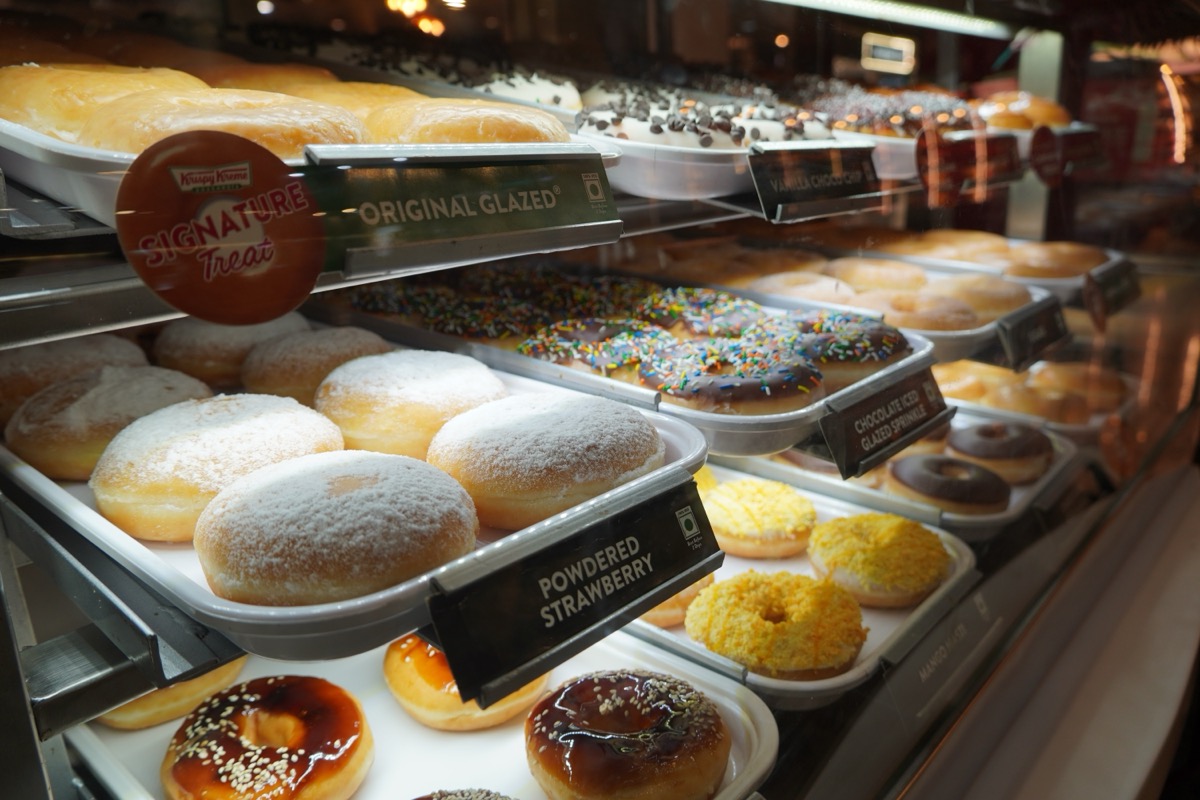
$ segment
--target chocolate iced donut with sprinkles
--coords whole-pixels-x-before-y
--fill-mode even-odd
[[[811,362],[797,351],[771,349],[744,338],[728,339],[715,338],[686,340],[652,353],[640,363],[639,374],[642,384],[661,392],[666,401],[701,411],[734,414],[762,414],[785,413],[803,408],[825,396],[822,374]]]
[[[736,337],[767,318],[768,312],[758,303],[723,291],[708,288],[676,287],[663,289],[644,298],[637,306],[635,316],[662,327],[680,338],[719,337]]]
[[[678,339],[659,326],[638,319],[624,318],[619,319],[585,318],[564,320],[544,327],[517,346],[517,352],[523,355],[581,369],[586,369],[614,379],[636,381],[638,366],[658,349],[676,344]]]

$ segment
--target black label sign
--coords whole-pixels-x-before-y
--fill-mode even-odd
[[[869,203],[879,205],[880,184],[872,158],[873,145],[828,142],[764,143],[752,145],[747,159],[765,217],[777,222],[793,222],[822,214],[814,205],[825,201],[843,201],[856,198],[863,200],[862,209]]]
[[[930,369],[926,369],[897,380],[870,397],[843,408],[834,408],[830,403],[830,412],[818,422],[831,455],[843,478],[857,475],[937,425],[946,417],[947,407]]]
[[[679,578],[704,562],[716,569],[722,557],[693,481],[598,521],[537,552],[537,557],[519,560],[452,589],[437,585],[429,603],[433,626],[464,700],[475,699],[486,706],[620,627],[687,584]]]
[[[997,320],[997,334],[1003,353],[1003,361],[997,362],[1016,371],[1021,371],[1043,356],[1046,352],[1064,341],[1070,335],[1060,300],[1056,297],[1048,296]]]
[[[1142,295],[1135,265],[1128,260],[1122,259],[1095,269],[1085,275],[1083,289],[1083,302],[1097,330],[1102,331],[1106,329],[1107,318],[1137,300]]]
[[[1064,168],[1071,166],[1098,166],[1104,164],[1106,160],[1102,141],[1099,131],[1093,128],[1085,128],[1076,130],[1068,129],[1057,132],[1060,143],[1061,162]]]

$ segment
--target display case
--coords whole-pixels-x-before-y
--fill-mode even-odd
[[[376,732],[375,765],[355,797],[416,796],[469,783],[531,800],[542,792],[527,770],[520,719],[485,732],[432,732],[400,712],[379,669],[389,642],[413,631],[443,648],[461,692],[485,706],[547,672],[552,684],[598,668],[650,669],[683,678],[713,697],[733,739],[717,798],[934,797],[948,757],[976,766],[986,732],[1003,730],[1051,667],[1044,620],[1079,626],[1134,554],[1162,550],[1194,517],[1200,324],[1190,309],[1200,297],[1190,50],[1159,45],[1200,31],[1194,11],[1069,3],[629,2],[471,2],[143,4],[119,9],[85,3],[5,4],[0,22],[0,355],[111,331],[149,348],[166,323],[189,316],[226,326],[260,324],[297,308],[316,329],[357,326],[399,347],[467,355],[488,366],[513,394],[598,397],[633,408],[665,443],[661,466],[515,531],[485,525],[476,550],[397,584],[350,599],[282,608],[232,601],[211,591],[190,545],[138,541],[102,513],[86,480],[48,477],[6,446],[0,450],[0,578],[6,611],[0,637],[0,701],[14,733],[2,757],[14,796],[40,799],[162,797],[158,764],[178,721],[131,733],[96,724],[97,716],[150,689],[172,685],[250,653],[246,677],[292,673],[328,677],[359,697]],[[723,552],[709,479],[782,484],[811,498],[816,521],[877,513],[914,522],[934,533],[950,564],[935,591],[904,608],[865,608],[863,649],[839,675],[782,679],[710,649],[681,624],[660,628],[642,616],[697,581],[757,571],[820,574],[807,553],[763,561]],[[270,89],[298,98],[309,84],[372,84],[470,104],[510,104],[563,134],[548,141],[382,139],[378,112],[361,114],[362,136],[275,153],[253,135],[194,128],[140,148],[95,144],[96,132],[52,130],[36,114],[56,112],[60,89],[5,88],[3,69],[57,63],[92,72],[169,68],[232,90],[265,88],[222,76],[226,66],[271,65],[308,76]],[[887,323],[908,348],[883,368],[822,389],[795,409],[736,413],[681,403],[664,382],[634,381],[519,343],[544,324],[581,317],[632,318],[650,291],[711,292],[775,325],[806,316]],[[1032,431],[1049,445],[1038,477],[1005,484],[1002,503],[981,511],[977,488],[955,505],[896,489],[896,465],[924,448],[997,426]],[[909,313],[919,286],[957,286],[967,279],[1005,288],[1005,305],[955,325]],[[588,601],[555,586],[600,557],[619,577]],[[529,323],[517,336],[464,324],[453,303],[482,318]],[[988,700],[1017,663],[1025,678],[1000,701]],[[774,337],[741,346],[756,357],[790,348]],[[1049,385],[1058,368],[1079,383]]]

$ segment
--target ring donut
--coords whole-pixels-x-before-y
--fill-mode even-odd
[[[739,336],[749,327],[763,320],[767,313],[759,303],[722,291],[708,288],[676,287],[654,292],[638,303],[635,316],[664,328],[680,338],[703,337],[728,337]]]
[[[975,515],[1001,513],[1007,510],[1011,494],[1009,484],[1001,477],[989,469],[974,463],[943,455],[919,455],[904,457],[890,462],[884,481],[884,488],[891,493],[936,506],[952,513]]]
[[[642,670],[610,670],[586,674],[564,683],[537,702],[527,718],[525,729],[527,761],[534,778],[552,800],[631,800],[669,797],[678,800],[705,800],[712,797],[724,777],[732,744],[730,733],[715,704],[687,682],[668,675]]]
[[[966,302],[955,297],[914,290],[877,290],[860,293],[854,300],[854,305],[881,312],[885,321],[900,328],[941,331],[964,330],[979,327],[982,323],[979,317]]]
[[[964,427],[956,427],[947,435],[946,454],[984,466],[1006,479],[1009,484],[1016,485],[1031,483],[1044,474],[1051,464],[1054,453],[1053,444],[1047,435],[1032,426],[1009,422],[990,422]]]
[[[239,684],[211,697],[192,712],[172,736],[159,772],[168,800],[194,800],[205,796],[265,797],[294,798],[320,798],[324,800],[346,800],[359,788],[373,761],[373,737],[360,704],[349,692],[323,679],[304,676],[263,677]]]

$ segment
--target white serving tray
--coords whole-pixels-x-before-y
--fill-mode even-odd
[[[391,695],[382,676],[383,647],[350,658],[298,664],[251,657],[239,680],[272,675],[295,674],[320,676],[352,692],[361,702],[375,738],[374,764],[353,800],[406,800],[440,789],[486,788],[522,800],[545,797],[528,771],[524,747],[523,715],[489,731],[447,732],[426,728],[409,717]],[[732,745],[725,776],[715,800],[741,800],[752,796],[773,768],[778,750],[778,729],[768,707],[749,690],[728,679],[617,632],[553,669],[550,675],[550,688],[589,671],[618,668],[643,668],[671,674],[689,682],[713,700],[731,733]],[[160,800],[163,796],[159,774],[162,755],[179,724],[178,720],[140,731],[119,731],[94,723],[69,730],[65,737],[112,796],[124,800]]]
[[[904,654],[894,650],[912,641],[931,625],[967,591],[977,577],[974,554],[963,541],[929,523],[925,523],[940,539],[952,558],[952,573],[930,596],[912,608],[900,609],[863,608],[863,622],[868,629],[868,636],[855,662],[848,671],[830,678],[802,681],[771,678],[750,672],[741,665],[715,653],[688,637],[682,625],[665,629],[638,619],[624,629],[634,635],[725,674],[747,686],[775,709],[809,709],[832,703],[849,690],[869,679],[889,652],[896,661]],[[713,472],[722,481],[747,475],[757,475],[795,485],[813,502],[819,521],[872,511],[870,507],[818,493],[813,486],[802,486],[787,473],[770,470],[775,464],[766,459],[717,459],[710,462]],[[806,553],[783,559],[749,559],[726,554],[723,564],[714,574],[717,581],[752,569],[761,572],[785,571],[814,575]]]
[[[597,148],[614,147],[621,153],[620,164],[605,169],[613,189],[641,197],[666,200],[695,200],[729,196],[753,190],[754,186],[746,149],[707,149],[655,144],[611,137],[577,133],[577,138],[593,143]]]
[[[144,542],[129,536],[98,513],[87,483],[52,481],[0,446],[0,470],[116,561],[198,622],[221,632],[247,651],[269,657],[296,660],[322,659],[357,653],[431,622],[426,601],[434,589],[430,578],[453,570],[486,567],[490,553],[503,551],[506,558],[535,558],[540,547],[548,546],[560,533],[609,515],[614,510],[644,501],[676,485],[702,466],[707,455],[703,435],[683,422],[649,411],[643,411],[667,444],[665,466],[550,519],[510,534],[484,529],[480,534],[481,546],[471,554],[401,584],[354,599],[305,606],[271,607],[229,601],[215,595],[208,586],[191,543]],[[500,374],[513,394],[569,391],[513,375]]]
[[[754,474],[784,481],[809,490],[830,495],[871,509],[895,513],[950,531],[956,536],[969,542],[985,541],[994,537],[1007,526],[1024,517],[1035,503],[1053,499],[1064,489],[1077,464],[1078,450],[1073,442],[1052,430],[1043,430],[1051,440],[1054,450],[1052,462],[1046,472],[1036,481],[1028,485],[1012,487],[1008,508],[1003,512],[977,515],[949,512],[927,503],[895,495],[859,482],[841,480],[838,476],[809,470],[778,460],[748,460],[744,465],[740,461],[726,460]],[[956,428],[995,420],[996,416],[971,415],[960,409],[950,423]]]

